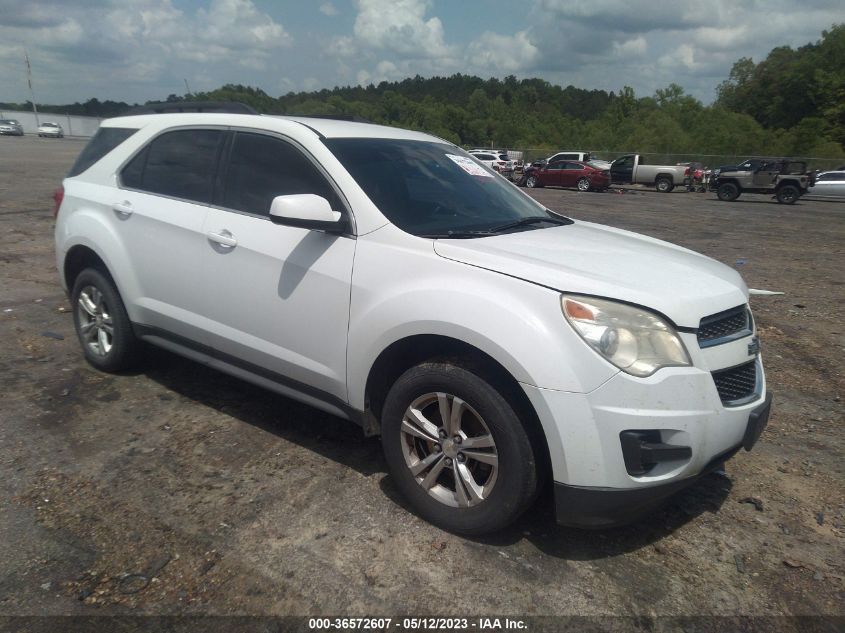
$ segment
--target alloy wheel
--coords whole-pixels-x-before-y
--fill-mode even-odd
[[[443,504],[454,507],[469,507],[479,504],[490,496],[498,477],[498,455],[494,440],[489,428],[481,416],[468,404],[456,395],[440,392],[431,392],[416,398],[405,411],[401,426],[402,449],[406,464],[417,483],[431,496]]]
[[[101,291],[94,286],[89,285],[82,288],[77,304],[77,313],[80,333],[84,344],[91,352],[100,357],[105,357],[112,348],[114,337],[114,324],[107,304]]]

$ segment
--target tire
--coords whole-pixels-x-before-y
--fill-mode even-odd
[[[739,187],[734,183],[730,182],[726,182],[719,185],[717,189],[717,196],[720,200],[728,202],[736,200],[739,197],[740,193]]]
[[[663,193],[667,193],[671,192],[674,188],[674,184],[670,178],[663,176],[657,178],[655,182],[655,187],[658,192]]]
[[[578,191],[585,192],[590,191],[591,187],[591,181],[586,177],[582,177],[578,179],[576,184]]]
[[[538,491],[538,468],[532,444],[518,416],[505,398],[483,378],[467,369],[444,362],[428,362],[409,369],[393,384],[386,398],[382,416],[382,443],[389,471],[397,487],[414,511],[421,517],[440,528],[459,534],[474,535],[495,532],[512,523],[533,503]],[[460,407],[457,432],[442,421],[454,412],[456,400]]]
[[[534,175],[529,175],[526,180],[526,187],[531,188],[537,188],[542,187],[540,183]]]
[[[776,195],[777,201],[782,204],[794,204],[800,196],[800,191],[796,186],[787,184],[788,185],[783,185],[777,190]]]
[[[71,295],[75,329],[87,361],[96,368],[108,372],[118,372],[134,368],[140,359],[141,347],[140,341],[135,337],[131,324],[120,296],[111,278],[97,269],[87,268],[80,273],[75,281]]]

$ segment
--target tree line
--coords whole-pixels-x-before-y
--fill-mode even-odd
[[[272,97],[258,87],[229,84],[208,92],[168,96],[167,101],[197,100],[236,101],[249,104],[264,114],[350,115],[377,123],[425,131],[463,146],[552,149],[564,147],[611,151],[633,150],[644,153],[770,155],[845,158],[845,23],[823,32],[820,40],[795,49],[786,46],[775,48],[759,64],[746,57],[735,62],[728,79],[719,85],[715,102],[706,106],[673,83],[649,96],[638,96],[627,85],[617,92],[557,86],[539,78],[519,79],[513,76],[486,79],[460,74],[444,77],[417,77],[365,86],[350,86]],[[132,106],[124,102],[91,100],[64,106],[38,105],[40,111],[105,117],[123,114]],[[0,104],[0,108],[26,108],[26,104]]]

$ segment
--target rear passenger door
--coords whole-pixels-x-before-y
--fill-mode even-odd
[[[583,167],[580,163],[567,162],[562,165],[560,180],[561,187],[575,187],[578,179],[583,174]]]
[[[274,224],[268,219],[272,199],[280,195],[311,193],[327,198],[334,210],[349,213],[333,185],[299,145],[287,138],[257,131],[233,131],[231,145],[220,176],[220,190],[215,207],[209,210],[205,222],[203,293],[211,343],[220,359],[306,393],[313,393],[325,401],[326,394],[346,403],[346,353],[351,275],[356,242],[354,237]]]
[[[215,173],[226,132],[221,129],[178,129],[161,134],[152,140],[123,167],[119,175],[120,189],[112,203],[113,224],[126,250],[133,267],[138,288],[133,293],[138,324],[166,331],[204,344],[204,299],[200,281],[202,277],[201,259],[205,246],[203,228],[206,214],[213,197]]]

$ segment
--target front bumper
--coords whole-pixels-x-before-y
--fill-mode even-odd
[[[767,424],[773,396],[769,392],[763,402],[751,410],[742,443],[715,456],[695,475],[651,486],[626,489],[579,486],[555,482],[554,489],[557,522],[566,526],[590,529],[603,529],[627,524],[638,520],[662,504],[666,499],[717,469],[743,447],[749,452]]]

